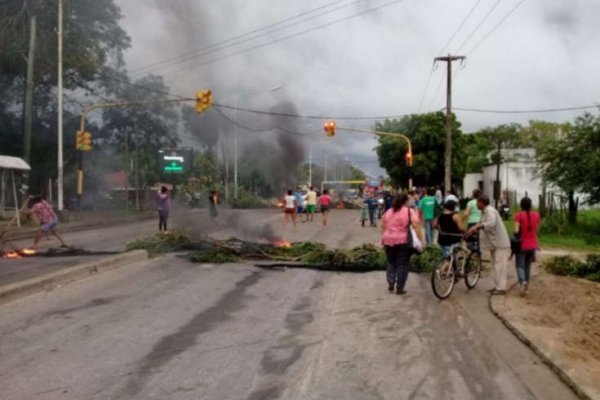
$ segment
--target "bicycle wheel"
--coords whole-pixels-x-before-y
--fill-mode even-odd
[[[440,299],[445,299],[450,295],[454,287],[456,271],[452,264],[452,260],[450,258],[446,258],[441,261],[433,271],[431,277],[431,284],[434,295]]]
[[[481,273],[481,265],[482,263],[481,258],[481,254],[478,252],[471,252],[466,260],[464,272],[465,283],[468,288],[471,289],[475,287],[480,277]]]

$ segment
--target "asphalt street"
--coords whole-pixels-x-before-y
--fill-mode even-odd
[[[384,273],[346,274],[299,269],[267,270],[247,264],[197,265],[171,255],[140,262],[0,306],[0,398],[12,399],[492,399],[576,399],[569,389],[487,310],[487,278],[472,292],[459,284],[450,300],[441,302],[433,297],[427,276],[411,274],[406,297],[387,293]],[[349,247],[364,242],[378,242],[379,230],[359,227],[357,211],[333,211],[330,226],[324,227],[318,222],[299,224],[295,233],[290,226],[284,231],[280,214],[272,210],[229,213],[212,222],[202,211],[192,211],[173,217],[173,224],[218,237],[238,236],[257,240],[274,233],[289,240],[319,240],[331,245]],[[120,248],[126,238],[142,236],[156,228],[149,221],[137,224],[75,234],[70,239],[96,249]]]

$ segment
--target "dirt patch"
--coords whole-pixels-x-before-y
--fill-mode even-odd
[[[600,382],[600,284],[580,279],[552,275],[541,270],[532,280],[528,297],[520,298],[517,287],[513,288],[506,297],[493,299],[493,309],[525,335],[536,346],[547,349],[564,365],[568,365],[570,370],[588,382]]]

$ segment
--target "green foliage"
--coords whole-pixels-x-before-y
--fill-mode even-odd
[[[566,193],[578,192],[589,196],[587,201],[591,204],[600,202],[600,154],[597,150],[600,146],[600,114],[596,115],[586,113],[581,116],[577,117],[572,125],[564,127],[553,135],[547,134],[537,144],[537,160],[540,166],[543,177],[547,182],[555,185]]]
[[[417,255],[413,255],[410,260],[410,271],[418,273],[428,273],[432,271],[439,263],[443,259],[441,249],[437,246],[429,246],[424,249],[423,253]]]
[[[264,208],[268,206],[268,202],[264,199],[246,191],[242,190],[238,190],[238,199],[232,198],[230,201],[231,207],[235,209],[251,209]]]
[[[445,114],[441,112],[422,114],[405,116],[399,120],[386,120],[382,123],[377,123],[374,128],[379,131],[401,133],[405,135],[411,140],[413,152],[413,165],[412,172],[415,185],[426,186],[443,183],[444,177],[444,156],[446,140]],[[409,177],[409,170],[406,166],[405,157],[407,150],[407,144],[403,139],[392,137],[379,137],[379,144],[376,148],[380,164],[387,172],[395,186],[405,186]],[[452,121],[453,137],[452,170],[452,179],[454,184],[461,184],[465,171],[465,160],[463,148],[463,136],[460,129],[460,123],[453,117]]]
[[[600,282],[600,255],[596,254],[589,254],[587,257],[586,262],[582,262],[571,256],[563,256],[555,257],[547,261],[543,264],[547,271],[554,274],[564,276],[572,276],[594,281]]]
[[[580,212],[577,224],[569,224],[566,216],[562,213],[555,213],[548,215],[542,220],[539,229],[540,240],[544,245],[546,237],[575,239],[579,239],[588,245],[600,245],[600,210],[586,210]]]
[[[186,248],[186,245],[191,244],[191,238],[187,236],[184,232],[174,230],[164,233],[159,233],[154,236],[137,240],[127,243],[126,250],[128,251],[138,249],[146,250],[150,255],[154,255],[181,250]]]
[[[213,251],[201,252],[192,253],[187,257],[190,261],[198,263],[211,263],[215,264],[232,263],[236,263],[241,261],[242,259],[234,254],[224,251],[217,250]]]

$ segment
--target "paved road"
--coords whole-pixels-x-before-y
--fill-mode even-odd
[[[450,301],[440,302],[432,297],[426,276],[410,275],[407,297],[388,294],[383,273],[343,274],[294,269],[270,271],[243,264],[221,265],[194,265],[172,255],[141,262],[74,283],[59,289],[10,303],[0,308],[0,398],[15,399],[454,399],[575,399],[573,394],[487,311],[486,281],[472,293],[459,286]],[[360,228],[350,212],[334,214],[333,225],[323,229],[315,223],[299,225],[297,232],[284,232],[293,241],[309,235],[333,244],[376,241],[376,229]],[[257,235],[258,221],[276,221],[280,216],[259,211],[234,218],[252,222],[246,233]],[[224,236],[231,228],[215,228]],[[196,229],[207,229],[198,223]]]

